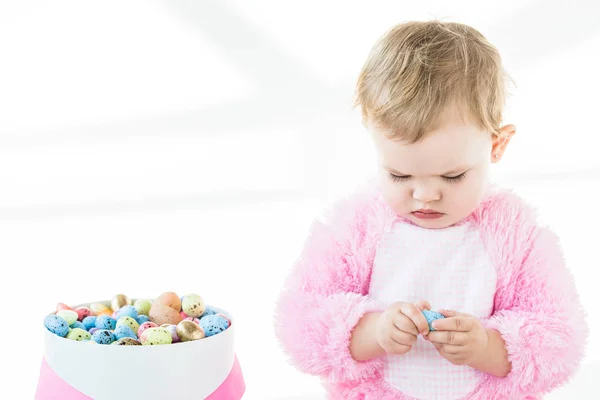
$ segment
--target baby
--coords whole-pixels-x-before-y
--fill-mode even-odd
[[[332,399],[535,399],[568,381],[582,360],[588,331],[583,310],[556,236],[536,222],[534,210],[511,192],[489,184],[489,165],[500,162],[517,128],[501,124],[507,83],[498,51],[477,30],[463,24],[433,21],[403,23],[390,30],[374,47],[357,82],[357,103],[361,108],[364,124],[372,137],[379,160],[380,180],[336,204],[326,217],[314,224],[301,256],[284,286],[277,308],[277,335],[297,369],[321,377]],[[446,317],[433,322],[431,331],[422,312],[434,307]]]

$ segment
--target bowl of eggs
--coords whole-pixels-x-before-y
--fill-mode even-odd
[[[173,292],[166,292],[153,299],[133,299],[119,293],[110,300],[93,302],[74,306],[58,303],[55,312],[47,315],[44,321],[44,355],[35,400],[63,399],[68,400],[108,399],[141,400],[178,399],[237,400],[242,398],[245,388],[242,372],[234,350],[234,334],[235,322],[230,313],[222,309],[206,304],[201,296],[195,293],[180,296]]]

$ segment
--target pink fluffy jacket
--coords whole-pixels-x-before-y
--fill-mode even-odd
[[[409,398],[386,384],[382,377],[382,360],[378,358],[361,362],[355,361],[350,355],[349,344],[352,331],[364,313],[383,310],[369,295],[370,274],[381,234],[399,218],[384,202],[378,189],[371,186],[337,203],[324,218],[315,222],[299,259],[285,283],[276,310],[276,334],[291,361],[300,371],[321,377],[331,399],[358,400],[405,400]],[[568,381],[578,367],[583,357],[588,330],[583,309],[571,275],[565,264],[558,240],[548,229],[537,225],[534,211],[519,198],[508,191],[492,189],[478,208],[468,218],[480,228],[482,238],[497,269],[498,278],[492,316],[482,324],[499,331],[505,341],[512,369],[507,377],[501,378],[482,373],[479,385],[465,398],[472,399],[535,399]]]

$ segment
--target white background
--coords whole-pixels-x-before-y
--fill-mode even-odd
[[[600,83],[600,7],[592,1],[503,1],[487,7],[476,1],[446,2],[198,1],[38,2],[5,0],[0,6],[0,291],[3,320],[0,332],[3,391],[13,399],[32,399],[42,354],[41,319],[59,301],[70,304],[107,298],[122,291],[133,297],[152,297],[169,290],[200,293],[208,302],[232,311],[238,318],[237,350],[247,379],[247,399],[323,398],[319,382],[288,367],[271,330],[273,306],[282,281],[298,253],[310,221],[328,203],[371,175],[374,168],[372,148],[351,106],[355,78],[373,42],[390,26],[403,20],[440,18],[473,24],[497,46],[516,85],[508,102],[505,122],[517,124],[518,132],[504,160],[494,171],[495,180],[512,187],[540,209],[540,217],[561,236],[567,259],[587,309],[592,330],[585,364],[570,385],[547,397],[553,399],[592,398],[598,394],[592,378],[600,375],[599,273],[600,261],[595,235],[599,224],[600,171],[598,114]]]

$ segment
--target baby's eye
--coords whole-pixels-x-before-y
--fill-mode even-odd
[[[449,182],[455,183],[459,182],[466,177],[466,172],[464,172],[459,175],[451,177],[446,176],[442,176],[443,179]]]
[[[392,173],[390,173],[390,179],[393,181],[398,182],[402,182],[407,180],[412,176],[406,175],[396,175]]]

